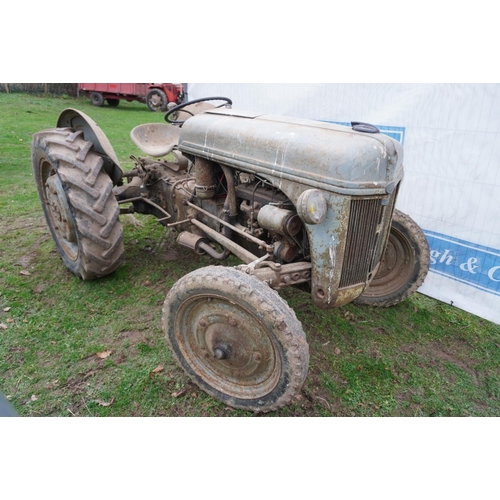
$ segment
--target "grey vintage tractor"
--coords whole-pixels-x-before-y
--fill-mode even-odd
[[[168,292],[163,306],[162,325],[174,356],[192,380],[205,391],[231,407],[267,413],[290,402],[303,385],[308,369],[309,349],[301,323],[278,291],[290,285],[306,290],[318,309],[336,308],[353,301],[376,306],[396,305],[419,287],[429,268],[429,249],[422,231],[409,217],[394,209],[403,174],[403,147],[371,125],[355,122],[349,127],[308,120],[232,109],[228,98],[207,98],[178,105],[164,115],[167,122],[140,125],[130,132],[132,140],[147,156],[135,158],[135,168],[124,173],[110,143],[95,122],[83,113],[69,108],[59,116],[57,127],[34,134],[32,149],[34,173],[45,216],[60,256],[68,269],[83,280],[107,276],[119,266],[123,248],[120,213],[154,214],[160,223],[177,234],[178,244],[207,257],[207,263],[223,262],[232,254],[242,263],[233,267],[209,265],[183,276]]]

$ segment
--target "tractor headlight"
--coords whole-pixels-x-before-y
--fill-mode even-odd
[[[328,210],[327,202],[323,194],[318,189],[310,189],[303,192],[299,197],[297,203],[297,211],[302,220],[308,224],[320,224],[324,219]]]

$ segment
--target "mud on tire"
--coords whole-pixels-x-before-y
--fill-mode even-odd
[[[84,140],[81,131],[74,132],[70,127],[43,131],[34,135],[32,145],[32,163],[39,196],[48,225],[60,256],[68,269],[82,279],[92,279],[108,275],[119,266],[123,250],[123,233],[119,218],[119,206],[112,192],[113,185],[111,180],[104,170],[102,158],[92,150],[92,143]]]
[[[355,300],[356,304],[386,307],[398,304],[417,290],[422,284],[429,270],[430,254],[428,243],[422,230],[409,216],[395,209],[387,246],[378,271],[367,289]]]
[[[257,412],[269,412],[289,403],[302,387],[308,371],[309,351],[304,332],[293,311],[281,297],[266,284],[238,270],[216,266],[211,266],[194,271],[182,278],[172,287],[165,300],[163,309],[162,326],[174,356],[185,371],[199,387],[212,396],[232,407]]]

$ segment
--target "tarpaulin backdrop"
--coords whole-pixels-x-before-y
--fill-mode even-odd
[[[420,292],[500,324],[500,84],[210,84],[188,83],[188,99],[212,96],[226,96],[232,99],[234,108],[280,114],[344,124],[354,121],[368,122],[378,126],[381,131],[403,143],[405,176],[396,207],[408,214],[423,228],[431,248],[430,272]]]

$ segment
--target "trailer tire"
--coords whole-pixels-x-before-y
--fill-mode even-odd
[[[146,97],[146,103],[149,109],[154,112],[161,111],[163,112],[167,110],[168,100],[166,94],[162,90],[158,89],[151,89],[148,93]]]
[[[94,152],[92,143],[83,139],[83,132],[68,128],[56,128],[34,134],[32,146],[32,162],[35,180],[45,217],[59,254],[67,268],[79,278],[87,280],[106,276],[118,268],[123,252],[123,232],[119,217],[119,206],[112,192],[113,183],[104,170],[102,157]]]
[[[90,95],[90,100],[91,104],[95,106],[100,107],[102,106],[104,102],[104,98],[102,93],[98,92],[92,92]]]
[[[106,100],[109,106],[114,107],[118,106],[121,100],[112,98],[107,98]]]
[[[307,375],[309,359],[309,350],[304,331],[294,312],[278,294],[266,284],[255,278],[233,268],[212,266],[196,270],[180,279],[167,294],[163,307],[162,326],[173,354],[183,369],[201,389],[231,407],[257,412],[270,412],[289,403],[300,390]]]
[[[422,284],[428,272],[430,263],[430,252],[427,240],[421,228],[407,215],[395,209],[387,245],[378,271],[367,289],[355,300],[356,304],[380,307],[387,307],[395,305],[404,300],[418,289]]]

